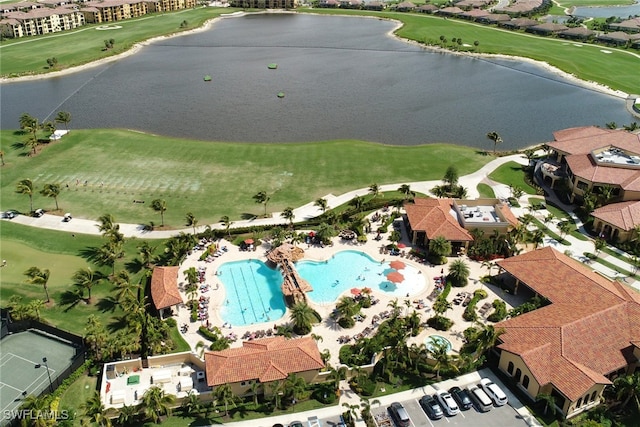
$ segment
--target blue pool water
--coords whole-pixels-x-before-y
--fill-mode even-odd
[[[381,262],[375,260],[363,252],[346,250],[339,252],[326,261],[313,261],[303,260],[294,264],[300,276],[310,283],[314,290],[306,295],[312,302],[320,304],[333,303],[344,293],[349,294],[350,289],[368,287],[375,291],[381,291],[392,296],[403,297],[420,293],[426,285],[425,279],[418,269],[409,265],[398,271],[405,277],[401,283],[393,283],[388,280],[386,275],[397,270],[390,269],[389,261],[397,258],[391,258]],[[222,320],[236,326],[242,326],[277,321],[285,315],[286,307],[281,289],[283,278],[279,270],[270,268],[258,259],[224,263],[218,269],[218,277],[224,286],[226,293],[226,300],[222,306],[220,314]]]
[[[250,260],[224,263],[218,269],[219,279],[226,289],[226,300],[222,306],[220,314],[224,321],[236,326],[242,326],[266,322],[276,321],[284,316],[286,308],[281,289],[283,278],[278,270],[269,268],[266,264],[258,260]]]
[[[342,293],[351,289],[368,287],[375,291],[381,291],[396,296],[403,296],[417,294],[425,287],[424,279],[417,269],[408,265],[403,269],[399,271],[406,279],[400,283],[393,283],[387,280],[386,275],[394,270],[389,267],[389,260],[382,262],[376,261],[368,255],[358,251],[348,250],[339,252],[326,261],[314,261],[302,260],[296,263],[296,268],[300,275],[312,285],[313,291],[307,294],[308,298],[315,303],[334,303]]]

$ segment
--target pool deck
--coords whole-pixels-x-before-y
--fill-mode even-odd
[[[342,345],[338,338],[347,335],[352,337],[372,327],[372,316],[390,310],[389,303],[397,298],[400,306],[408,313],[415,309],[421,316],[424,323],[431,315],[431,301],[427,298],[435,288],[434,277],[439,276],[442,268],[447,275],[448,264],[441,266],[432,266],[401,257],[381,254],[380,248],[391,243],[388,238],[393,228],[389,225],[389,230],[382,234],[382,240],[375,241],[376,232],[371,233],[367,242],[363,244],[334,238],[333,245],[324,247],[301,245],[305,252],[305,259],[318,260],[327,260],[341,250],[356,250],[366,253],[378,262],[391,261],[397,259],[419,270],[426,279],[426,285],[420,292],[409,297],[397,297],[376,290],[378,283],[369,283],[365,281],[354,282],[353,287],[369,287],[373,289],[372,295],[381,302],[361,311],[367,318],[350,329],[343,329],[329,317],[335,307],[335,303],[316,304],[308,297],[309,305],[316,309],[323,319],[322,323],[313,327],[313,333],[322,337],[318,344],[320,351],[329,350],[331,355],[330,362],[332,366],[339,366],[339,349]],[[227,251],[212,262],[198,261],[203,251],[195,251],[182,263],[179,274],[179,283],[184,281],[184,271],[191,267],[206,267],[205,283],[210,285],[210,289],[205,293],[199,294],[210,298],[208,307],[209,315],[209,324],[220,327],[224,334],[234,333],[239,339],[230,346],[240,347],[244,333],[272,329],[275,324],[282,324],[289,321],[289,310],[281,319],[247,326],[222,327],[224,322],[220,315],[220,310],[226,301],[226,291],[222,283],[215,274],[218,267],[225,262],[254,259],[265,261],[269,243],[264,243],[254,251],[243,251],[223,239],[219,244],[227,247]],[[505,300],[508,309],[524,301],[490,286],[483,285],[477,280],[488,272],[480,263],[464,258],[470,270],[469,284],[463,288],[453,288],[447,300],[454,301],[458,292],[471,292],[482,287],[490,296],[481,303],[499,298]],[[409,345],[413,343],[422,344],[429,335],[436,334],[444,336],[452,343],[454,354],[462,345],[463,331],[474,323],[465,321],[462,317],[464,306],[454,304],[452,309],[445,314],[455,322],[450,331],[444,332],[425,327],[419,335],[408,340]],[[189,312],[186,308],[181,308],[174,314],[179,325],[189,324],[189,329],[183,336],[193,350],[199,341],[208,342],[198,332],[198,327],[206,322],[190,323]],[[408,253],[411,247],[403,227],[403,238],[401,242],[408,246],[403,250]],[[418,310],[414,301],[423,300],[426,305]],[[342,295],[350,296],[350,287]],[[183,300],[188,301],[186,294],[182,292]],[[404,304],[407,299],[410,304],[410,309]],[[480,321],[485,321],[485,317],[480,317]],[[377,229],[374,222],[372,229]]]

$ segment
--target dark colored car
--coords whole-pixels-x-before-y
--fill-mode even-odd
[[[450,389],[449,388],[449,392],[458,404],[461,410],[467,410],[473,407],[473,403],[470,396],[468,391],[457,386]]]
[[[393,402],[388,408],[389,413],[398,427],[410,427],[411,422],[408,414],[402,404],[398,402]]]
[[[290,422],[289,427],[303,427],[303,426],[302,422],[298,421],[295,421],[291,423]]]
[[[429,416],[428,417],[434,420],[441,419],[444,415],[442,409],[434,397],[429,395],[424,395],[419,401],[420,404],[425,413]]]

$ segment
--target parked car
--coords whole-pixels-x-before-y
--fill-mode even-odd
[[[458,405],[461,410],[466,410],[470,409],[473,405],[468,391],[456,386],[449,389],[449,392]]]
[[[493,405],[491,400],[488,396],[482,389],[475,385],[471,385],[468,389],[470,395],[475,405],[477,410],[481,412],[487,412],[492,409]]]
[[[434,397],[430,395],[424,395],[419,401],[422,408],[429,418],[435,420],[440,419],[444,416],[442,409]]]
[[[442,407],[447,416],[454,416],[461,412],[457,404],[450,394],[445,390],[440,390],[436,392],[436,397],[438,401]]]
[[[44,211],[43,209],[38,209],[34,211],[34,217],[38,217],[38,218],[43,216],[45,212]]]
[[[18,212],[11,210],[8,211],[4,212],[3,217],[8,219],[12,219],[16,217]]]
[[[502,406],[508,403],[508,399],[506,395],[499,386],[494,383],[488,378],[482,378],[479,385],[491,399],[495,406]]]
[[[291,423],[290,422],[289,427],[303,427],[303,425],[301,421],[295,421]]]
[[[388,408],[389,413],[398,427],[409,427],[411,423],[409,416],[406,410],[401,403],[397,402],[393,402]]]

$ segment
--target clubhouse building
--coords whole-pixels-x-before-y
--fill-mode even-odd
[[[607,206],[594,210],[594,231],[606,239],[611,240],[624,241],[634,237],[634,224],[638,224],[640,193],[640,134],[621,130],[606,129],[590,126],[562,130],[554,133],[555,141],[547,143],[550,153],[547,160],[539,165],[544,180],[552,188],[565,178],[569,186],[571,202],[582,199],[588,192],[597,195],[607,194]]]
[[[584,265],[550,247],[547,247],[496,262],[500,269],[498,279],[517,293],[519,288],[525,287],[550,301],[549,305],[496,324],[496,328],[505,330],[495,347],[499,355],[498,368],[511,379],[514,385],[533,399],[542,394],[553,395],[557,407],[567,419],[600,404],[604,389],[619,375],[640,370],[640,293],[616,281],[605,278]]]

